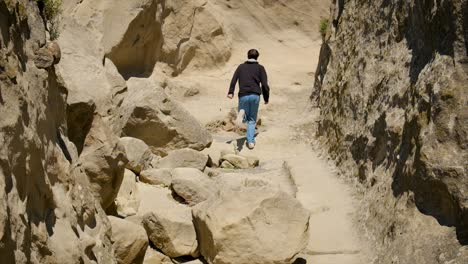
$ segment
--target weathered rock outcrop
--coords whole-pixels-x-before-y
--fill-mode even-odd
[[[296,255],[308,244],[309,213],[296,199],[279,190],[265,185],[261,187],[245,186],[238,188],[224,188],[215,196],[197,205],[193,209],[194,224],[196,228],[200,246],[200,252],[210,264],[261,264],[266,263],[279,264],[292,263]]]
[[[179,168],[172,171],[172,180],[171,189],[179,196],[184,199],[185,203],[191,206],[195,205],[206,200],[212,196],[215,195],[218,190],[216,183],[212,180],[205,174],[198,169],[190,168]]]
[[[124,137],[120,139],[120,143],[124,146],[127,158],[130,161],[126,164],[126,168],[138,174],[143,170],[150,168],[150,164],[152,163],[153,155],[151,151],[147,145],[141,140],[134,138]]]
[[[171,185],[172,181],[172,174],[171,169],[151,169],[143,171],[142,171],[140,175],[140,181],[147,184],[154,185],[159,185],[167,187]]]
[[[46,33],[43,21],[36,1],[11,0],[0,2],[0,212],[0,254],[1,262],[6,264],[21,263],[115,263],[110,237],[110,225],[100,204],[94,198],[91,186],[86,176],[75,164],[78,154],[76,149],[67,138],[67,125],[65,120],[67,91],[56,74],[54,65],[48,65],[47,69],[38,69],[34,63],[35,53],[46,45]]]
[[[173,263],[170,258],[159,252],[149,247],[145,255],[144,264],[173,264]]]
[[[159,160],[155,165],[159,168],[195,168],[201,171],[203,171],[208,163],[209,157],[205,154],[196,151],[191,149],[178,149],[180,150],[175,150],[171,152],[165,157]]]
[[[90,101],[95,102],[97,111],[102,115],[112,115],[127,94],[125,79],[132,77],[150,77],[155,72],[165,72],[170,75],[177,75],[187,68],[211,68],[225,63],[230,56],[230,42],[220,22],[213,16],[214,10],[209,2],[202,0],[193,1],[173,0],[121,0],[117,1],[103,0],[94,1],[64,1],[63,12],[67,14],[63,18],[58,41],[64,54],[59,69],[70,92],[68,103],[72,105]]]
[[[224,14],[231,15],[238,15],[240,12],[245,18],[245,23],[241,25],[253,25],[260,24],[263,32],[272,33],[284,30],[294,36],[296,30],[301,32],[312,38],[320,39],[320,37],[316,27],[313,25],[318,25],[322,16],[316,14],[321,14],[325,15],[327,12],[327,0],[269,0],[251,1],[245,0],[220,2],[215,0],[211,0],[226,9]],[[238,27],[233,29],[229,27],[232,31],[228,31],[236,41],[248,40],[250,38],[249,34],[259,34],[255,31],[256,27],[244,26],[246,27]]]
[[[114,123],[114,131],[118,134],[124,136],[137,138],[142,140],[156,153],[166,153],[170,150],[187,147],[199,150],[211,145],[212,139],[211,135],[198,122],[189,112],[184,109],[176,102],[172,100],[167,96],[162,88],[154,84],[151,80],[145,79],[132,78],[128,82],[129,91],[132,96],[127,97],[118,111],[118,118]]]
[[[117,260],[117,264],[142,264],[149,244],[147,236],[144,228],[139,225],[126,220],[111,216],[109,218],[112,228],[112,240],[115,251],[115,255]]]
[[[192,222],[192,217],[190,208],[175,201],[172,197],[171,191],[160,187],[143,184],[138,184],[142,197],[138,214],[141,217],[142,223],[150,239],[156,247],[166,255],[174,258],[184,256],[189,256],[198,257],[198,245],[195,228]]]
[[[320,108],[321,117],[317,133],[328,148],[329,153],[343,169],[360,181],[365,190],[363,211],[369,216],[364,222],[375,240],[379,263],[417,263],[465,263],[468,259],[468,253],[459,249],[461,244],[466,245],[468,241],[468,153],[467,149],[468,113],[467,101],[468,95],[468,4],[464,1],[333,1],[331,24],[322,48],[312,99]],[[433,219],[424,215],[433,216],[442,226],[455,227],[451,229],[437,225]]]
[[[125,166],[128,161],[126,157],[125,149],[119,140],[119,138],[113,134],[111,130],[98,115],[94,117],[89,133],[86,137],[81,155],[79,159],[80,165],[92,184],[92,187],[95,192],[96,199],[100,200],[104,209],[107,209],[115,199],[121,185],[124,176]]]
[[[138,212],[138,210],[140,203],[140,196],[137,185],[136,176],[132,171],[126,169],[124,175],[123,179],[116,198],[114,202],[115,204],[115,210],[117,214],[122,217],[126,217],[134,215]]]
[[[177,75],[192,63],[191,67],[210,67],[224,63],[230,56],[229,42],[225,36],[223,27],[212,14],[211,5],[206,0],[186,1],[178,0],[174,1],[158,0],[147,1],[135,0],[125,4],[125,8],[112,6],[106,13],[105,22],[109,23],[119,17],[115,15],[119,13],[126,18],[134,18],[131,22],[126,24],[126,32],[115,32],[109,33],[104,36],[106,56],[112,60],[124,77],[151,75],[156,62],[162,62],[168,64],[173,69],[173,75]]]

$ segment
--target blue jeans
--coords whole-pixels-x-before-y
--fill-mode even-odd
[[[248,124],[247,125],[247,142],[250,143],[255,143],[255,133],[257,116],[259,107],[260,97],[259,95],[255,94],[249,94],[251,95],[246,95],[239,98],[239,105],[238,110],[239,112],[242,108],[245,112],[245,116],[243,122]]]

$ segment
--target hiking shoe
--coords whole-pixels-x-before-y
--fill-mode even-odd
[[[238,127],[242,127],[244,118],[245,116],[245,110],[241,109],[238,113],[237,117],[235,121],[235,122]]]
[[[255,144],[256,143],[249,143],[248,142],[247,147],[252,150],[253,148],[254,150]]]

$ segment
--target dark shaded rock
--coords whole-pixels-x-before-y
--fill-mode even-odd
[[[89,178],[95,197],[101,204],[104,209],[107,209],[114,201],[119,191],[124,175],[125,167],[128,162],[126,157],[125,148],[119,140],[119,138],[114,134],[103,120],[96,114],[88,134],[85,139],[83,149],[79,159],[80,166]]]
[[[37,51],[35,55],[34,62],[37,68],[44,69],[46,69],[54,65],[54,58],[53,54],[50,50],[45,47],[43,47]]]
[[[76,150],[67,138],[66,109],[67,89],[62,84],[53,66],[54,54],[44,48],[46,40],[45,24],[38,8],[38,1],[10,0],[0,2],[0,212],[0,260],[1,264],[24,263],[68,263],[72,264],[87,263],[116,263],[110,237],[110,224],[101,206],[94,198],[90,183],[86,176],[76,163],[77,157]],[[38,68],[47,68],[46,72]]]
[[[54,65],[55,64],[59,63],[59,62],[61,58],[61,51],[59,45],[55,42],[48,42],[46,45],[38,50],[35,55],[34,62],[37,68],[46,69]]]
[[[67,116],[68,136],[70,140],[74,143],[77,148],[79,153],[82,151],[85,139],[91,127],[93,120],[96,107],[95,103],[91,101],[83,102],[70,103],[67,107]]]

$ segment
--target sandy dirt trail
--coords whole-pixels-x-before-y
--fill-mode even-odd
[[[269,76],[271,88],[270,105],[264,105],[262,100],[259,115],[263,122],[257,140],[257,147],[252,151],[243,146],[241,154],[257,156],[261,161],[262,174],[269,174],[286,189],[293,188],[292,183],[296,185],[297,197],[312,214],[310,221],[310,243],[302,255],[303,261],[298,263],[329,264],[356,264],[366,263],[364,256],[368,255],[359,236],[353,220],[356,206],[349,186],[339,179],[333,167],[314,152],[309,142],[313,135],[311,130],[302,129],[315,121],[316,113],[310,106],[309,98],[314,80],[313,76],[318,60],[321,40],[293,30],[278,30],[273,33],[267,31],[263,25],[255,27],[256,21],[248,21],[252,18],[239,15],[237,20],[231,20],[227,22],[233,31],[249,26],[247,33],[233,38],[233,56],[225,67],[207,72],[190,72],[178,77],[176,81],[195,84],[201,91],[199,95],[189,98],[180,98],[187,109],[204,124],[225,117],[230,109],[237,106],[237,100],[228,100],[226,96],[231,76],[237,65],[245,60],[246,51],[251,48],[257,48],[261,54],[259,60],[266,68]],[[221,150],[233,150],[233,145],[226,143],[227,139],[240,137],[236,134],[231,132],[219,132],[214,135],[215,140],[211,148],[205,151],[216,158]],[[289,177],[285,178],[283,173],[276,173],[285,167]]]

